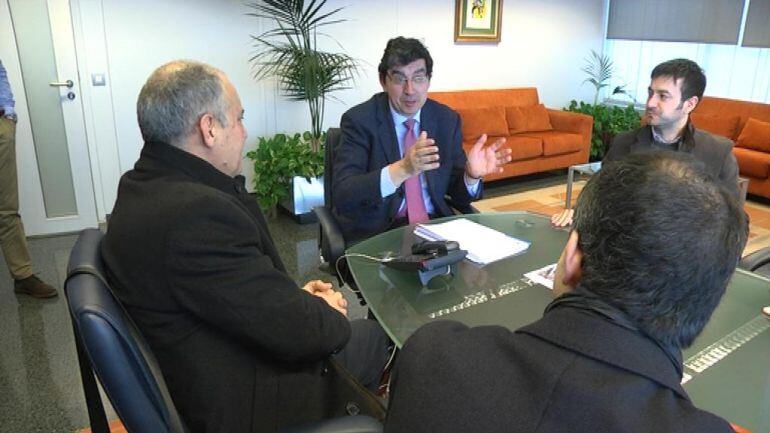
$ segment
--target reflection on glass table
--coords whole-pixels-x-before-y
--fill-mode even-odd
[[[415,330],[426,323],[437,320],[456,320],[469,326],[498,325],[514,330],[539,319],[552,297],[551,290],[526,278],[524,274],[556,262],[568,237],[568,231],[552,228],[548,217],[522,212],[464,215],[449,218],[464,217],[531,243],[530,248],[523,253],[483,266],[477,266],[465,260],[456,267],[454,274],[436,277],[423,287],[415,272],[399,271],[360,257],[349,257],[351,272],[371,311],[399,348]],[[742,270],[737,270],[722,301],[701,336],[683,354],[685,376],[682,383],[696,405],[756,432],[770,432],[770,370],[767,366],[770,359],[770,320],[762,316],[759,307],[770,304],[770,280]],[[412,244],[418,240],[409,226],[386,232],[353,246],[347,252],[380,257],[389,257],[408,253]]]

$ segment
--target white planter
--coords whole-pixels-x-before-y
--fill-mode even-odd
[[[309,183],[304,177],[298,176],[293,177],[293,186],[292,191],[288,198],[281,200],[279,204],[293,215],[300,223],[315,222],[315,217],[312,211],[312,207],[324,205],[324,189],[323,176],[316,178],[312,178]]]

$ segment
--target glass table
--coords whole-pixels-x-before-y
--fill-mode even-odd
[[[568,230],[551,228],[549,217],[523,212],[479,214],[450,217],[439,221],[464,217],[532,243],[528,250],[520,254],[480,267],[465,260],[457,265],[454,275],[438,276],[423,286],[415,272],[406,272],[389,268],[374,260],[353,256],[348,259],[351,272],[369,308],[398,347],[420,326],[435,320],[456,320],[469,326],[500,325],[513,330],[539,319],[545,307],[552,299],[552,291],[527,279],[524,274],[556,262],[568,237]],[[760,315],[761,306],[770,305],[770,281],[755,274],[737,270],[726,294],[707,327],[691,348],[684,351],[686,381],[684,385],[696,405],[756,432],[770,431],[770,371],[767,366],[770,359],[770,321]],[[408,253],[411,246],[418,239],[408,227],[386,232],[351,247],[347,252],[377,257],[386,257]]]

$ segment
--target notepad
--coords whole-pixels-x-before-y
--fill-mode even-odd
[[[434,241],[443,240],[457,241],[461,249],[468,251],[467,258],[476,263],[484,265],[525,251],[529,248],[530,243],[507,235],[501,232],[469,220],[465,218],[459,218],[447,222],[434,224],[418,224],[415,229],[415,234],[425,239]]]

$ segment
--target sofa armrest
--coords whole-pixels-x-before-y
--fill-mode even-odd
[[[589,143],[593,128],[593,118],[590,116],[585,114],[551,109],[547,109],[551,124],[556,131],[576,133],[588,138]]]

